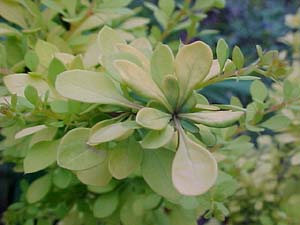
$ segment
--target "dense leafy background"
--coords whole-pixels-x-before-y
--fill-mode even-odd
[[[255,58],[255,45],[258,44],[268,49],[284,49],[283,45],[276,40],[286,33],[288,29],[284,24],[284,15],[288,13],[294,13],[300,5],[299,1],[295,0],[278,1],[266,0],[228,0],[225,10],[214,10],[208,14],[208,16],[201,27],[201,29],[215,29],[219,31],[219,34],[215,35],[202,36],[195,39],[202,39],[211,44],[215,44],[217,39],[222,37],[232,46],[238,44],[249,57],[247,61]],[[214,86],[203,91],[203,94],[207,96],[211,102],[227,103],[232,95],[238,95],[245,105],[250,100],[249,93],[249,83],[245,82],[240,82],[243,84],[235,85],[235,82],[226,82]],[[17,198],[19,192],[16,184],[17,176],[12,174],[9,169],[9,165],[5,165],[0,172],[1,184],[0,190],[1,196],[0,203],[1,211],[5,208],[7,204],[13,201]],[[152,19],[152,22],[155,23],[154,19],[150,10],[145,10],[140,13]],[[182,33],[178,33],[168,38],[177,40],[178,36],[184,39],[186,34]],[[138,0],[131,4],[134,6],[138,5],[143,1]]]

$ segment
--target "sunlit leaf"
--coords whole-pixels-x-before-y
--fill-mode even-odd
[[[17,139],[33,134],[47,128],[47,126],[43,125],[36,125],[38,126],[29,127],[22,130],[16,133],[15,138],[16,139]]]
[[[76,174],[78,179],[83,183],[87,185],[98,186],[105,186],[109,183],[112,178],[112,176],[109,171],[108,166],[108,160],[105,160],[105,161],[99,164],[94,167],[85,170],[77,171]]]
[[[179,146],[172,164],[172,178],[174,185],[179,192],[184,195],[196,196],[204,193],[208,191],[214,184],[217,178],[217,163],[215,159],[211,153],[206,149],[200,145],[196,143],[190,139],[185,135],[183,130],[180,130]]]
[[[144,70],[133,63],[126,60],[117,60],[115,65],[118,69],[123,80],[128,86],[142,96],[146,97],[147,98],[154,99],[168,106],[168,105],[167,101],[162,92],[151,78]]]
[[[62,73],[57,77],[56,82],[56,88],[59,93],[64,97],[84,102],[92,103],[109,104],[128,106],[133,105],[119,93],[113,82],[102,73],[89,71],[79,70],[71,70]]]
[[[152,108],[142,108],[138,113],[136,117],[136,122],[140,125],[147,128],[155,130],[161,130],[166,127],[169,122],[171,118],[171,115],[163,112],[159,110]]]
[[[175,59],[175,68],[177,77],[179,82],[180,92],[180,99],[179,104],[182,104],[195,87],[200,84],[208,73],[210,69],[212,63],[213,57],[212,52],[209,46],[202,42],[198,41],[191,44],[183,46],[179,51]]]
[[[118,179],[123,179],[127,177],[139,167],[141,163],[143,155],[143,152],[141,147],[139,143],[134,140],[134,138],[131,138],[117,144],[113,149],[110,154],[109,159],[109,171],[111,172],[112,176]]]
[[[221,111],[218,111],[210,112],[204,111],[206,112],[186,113],[180,114],[180,117],[186,118],[200,124],[213,127],[226,127],[234,123],[240,119],[240,117],[245,113],[243,112]]]

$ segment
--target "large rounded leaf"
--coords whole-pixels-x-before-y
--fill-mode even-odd
[[[171,115],[163,112],[159,110],[152,108],[142,108],[138,113],[136,117],[136,122],[143,127],[155,130],[161,130],[165,128],[168,124],[171,118]]]
[[[212,52],[209,46],[204,43],[200,41],[198,41],[191,44],[183,46],[179,51],[175,59],[175,68],[177,77],[179,82],[180,92],[180,99],[179,104],[181,105],[186,99],[191,92],[196,86],[200,84],[208,73],[212,64],[213,56]]]
[[[118,179],[123,179],[127,177],[139,167],[141,163],[143,155],[143,153],[142,149],[140,145],[134,138],[130,138],[125,141],[118,143],[111,152],[109,158],[109,170],[113,176],[114,177]]]
[[[24,164],[24,169],[25,173],[32,173],[44,169],[49,166],[56,161],[57,151],[59,143],[59,139],[55,141],[43,141],[35,144],[28,152],[23,162]]]
[[[78,171],[76,173],[78,179],[83,183],[87,185],[97,186],[101,186],[101,187],[105,186],[109,183],[112,178],[112,176],[109,171],[108,166],[108,160],[105,160],[105,161],[101,163],[96,166],[86,170]]]
[[[233,124],[235,122],[240,119],[240,117],[245,113],[241,112],[223,111],[208,112],[204,111],[206,112],[189,113],[185,113],[178,115],[181,117],[186,118],[195,122],[196,123],[203,124],[207,126],[214,127],[220,127],[220,128],[229,126]]]
[[[97,165],[105,160],[107,155],[106,151],[102,150],[95,149],[92,147],[86,144],[90,133],[90,129],[86,128],[76,128],[67,133],[62,139],[58,149],[57,161],[60,166],[72,170],[83,170],[88,169]]]
[[[178,202],[181,197],[179,193],[174,187],[171,177],[171,173],[172,161],[174,157],[174,152],[164,149],[159,149],[157,150],[145,150],[141,170],[142,168],[142,174],[145,180],[148,184],[155,192],[173,202]]]
[[[57,77],[56,82],[56,88],[59,93],[64,97],[84,102],[91,103],[109,104],[125,106],[130,107],[134,105],[131,103],[120,94],[115,86],[111,80],[102,73],[89,71],[79,70],[70,70],[62,73]]]
[[[203,147],[198,144],[194,142],[185,135],[183,130],[180,130],[179,146],[172,164],[172,178],[174,185],[179,192],[184,195],[194,196],[202,194],[208,191],[214,184],[217,178],[217,163],[215,159],[211,153]]]

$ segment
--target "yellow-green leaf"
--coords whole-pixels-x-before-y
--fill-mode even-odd
[[[216,127],[226,127],[233,124],[235,122],[240,119],[240,117],[245,113],[241,112],[223,111],[216,111],[212,112],[206,111],[202,111],[204,112],[188,113],[183,113],[179,116],[193,121],[196,123],[203,124],[207,126]]]
[[[125,106],[131,106],[132,104],[119,93],[113,82],[102,73],[89,71],[79,70],[70,70],[62,73],[57,77],[56,82],[56,88],[59,93],[64,97],[84,102],[91,103],[109,104]]]
[[[164,146],[170,142],[173,136],[174,130],[174,129],[171,125],[167,125],[167,127],[162,130],[156,131],[151,131],[146,135],[145,136],[141,142],[141,146],[144,148],[149,149],[157,149]]]
[[[129,61],[125,60],[116,60],[115,64],[117,68],[118,69],[122,79],[130,88],[142,96],[143,96],[150,99],[156,100],[162,103],[169,109],[171,109],[170,108],[166,99],[164,95],[157,85],[156,84],[146,72],[141,68],[135,64]]]
[[[57,141],[43,141],[38,143],[31,147],[26,156],[23,162],[24,164],[24,172],[27,173],[32,173],[46,168],[56,161],[57,150],[59,144],[59,140],[55,140]]]
[[[86,144],[90,133],[90,129],[86,128],[75,128],[67,133],[62,139],[58,149],[58,153],[57,158],[58,165],[64,168],[72,170],[83,170],[88,169],[97,165],[102,162],[106,159],[107,155],[106,151],[102,150],[96,149]]]
[[[178,202],[181,197],[179,193],[175,188],[172,182],[171,175],[172,160],[174,157],[174,152],[164,149],[160,149],[156,150],[144,150],[144,156],[141,168],[142,170],[142,174],[145,180],[152,189],[157,193],[168,199],[170,201],[175,203]]]
[[[120,122],[107,125],[106,126],[102,123],[101,122],[97,124],[93,127],[91,129],[90,136],[88,142],[89,145],[97,145],[101,143],[107,142],[118,139],[125,136],[128,137],[133,131],[131,124],[134,121],[126,121],[124,122]]]
[[[188,96],[196,86],[200,84],[208,73],[210,69],[212,63],[213,57],[212,52],[209,46],[203,42],[198,41],[188,45],[185,45],[181,48],[176,56],[175,60],[175,64],[176,74],[179,82],[180,92],[180,96],[179,105],[183,104]]]
[[[112,176],[109,171],[108,166],[108,160],[105,160],[105,161],[99,164],[94,167],[90,168],[86,170],[78,171],[76,173],[78,179],[83,183],[87,185],[98,186],[105,186],[109,183],[112,178]]]
[[[183,130],[181,128],[179,136],[179,146],[172,164],[172,178],[174,185],[179,192],[184,195],[194,196],[202,194],[208,191],[214,184],[217,178],[218,169],[216,160],[210,152],[202,146],[196,143],[190,139],[185,135]]]
[[[49,174],[47,174],[42,177],[41,177],[36,180],[31,184],[30,185],[26,193],[26,198],[29,203],[35,203],[39,201],[45,197],[50,190],[51,186],[51,175]]]
[[[109,157],[109,171],[111,172],[112,176],[116,178],[117,179],[123,179],[127,177],[139,167],[142,160],[143,153],[142,149],[140,145],[134,138],[131,138],[117,144],[113,149]]]
[[[114,192],[110,192],[112,193],[105,194],[98,197],[95,202],[93,206],[93,213],[96,218],[104,218],[109,216],[117,209],[119,202],[119,198],[118,193]]]
[[[151,74],[153,79],[160,88],[164,91],[163,87],[163,83],[165,76],[169,75],[174,73],[174,57],[172,51],[167,45],[161,44],[155,49],[151,58]]]
[[[165,128],[168,124],[171,118],[171,115],[156,109],[152,108],[142,108],[137,114],[136,118],[136,122],[143,127],[155,130],[161,130]]]

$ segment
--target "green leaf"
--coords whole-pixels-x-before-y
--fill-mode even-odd
[[[26,198],[29,203],[35,203],[39,201],[45,197],[48,193],[50,191],[51,185],[51,176],[52,175],[48,174],[41,177],[39,178],[32,183],[29,187],[26,193]]]
[[[199,132],[201,140],[204,144],[208,146],[212,146],[216,144],[217,140],[216,136],[214,135],[209,127],[204,126],[200,124],[198,124],[197,127],[198,127],[200,131]]]
[[[255,100],[260,102],[264,102],[266,99],[268,95],[268,91],[266,87],[261,81],[257,80],[256,80],[251,84],[250,89],[251,95],[254,101]]]
[[[86,128],[75,128],[67,133],[62,139],[58,148],[57,162],[59,166],[67,169],[74,170],[83,170],[91,168],[101,163],[106,159],[107,155],[106,151],[102,150],[96,149],[86,144],[90,133],[90,129]]]
[[[156,84],[151,78],[149,74],[148,74],[141,68],[135,64],[129,61],[125,60],[118,60],[114,62],[116,66],[119,71],[121,77],[124,82],[133,90],[138,94],[139,94],[144,97],[151,99],[158,100],[156,101],[163,103],[169,110],[170,108],[166,99],[164,95],[157,85]]]
[[[108,156],[107,159],[103,162],[97,165],[96,166],[85,170],[79,171],[76,172],[77,178],[83,183],[87,185],[97,186],[101,186],[102,187],[108,185],[112,178],[112,176],[109,171],[108,166]]]
[[[53,182],[56,187],[61,188],[63,189],[68,187],[70,184],[72,180],[73,176],[71,172],[65,169],[61,168],[58,168],[54,171],[53,176]]]
[[[227,61],[226,65],[225,63],[224,73],[234,73],[236,69],[236,64],[235,66],[234,62],[230,61]],[[240,78],[242,79],[245,77]]]
[[[172,106],[174,110],[176,106],[177,105],[180,92],[179,87],[178,81],[175,75],[166,75],[164,79],[162,85],[162,89],[165,94],[166,97],[171,106]]]
[[[32,71],[36,71],[37,68],[39,63],[39,59],[37,55],[33,50],[28,50],[26,54],[24,59],[25,61],[26,66]]]
[[[159,44],[158,46],[153,53],[151,59],[151,72],[152,78],[161,89],[162,90],[164,90],[162,85],[165,77],[169,75],[174,73],[174,57],[172,51],[168,46],[169,45]]]
[[[109,124],[106,124],[102,122],[98,123],[91,128],[91,130],[88,142],[89,145],[96,145],[118,139],[128,137],[133,131],[132,126],[129,125],[136,122],[132,121],[124,121],[126,122],[121,122]]]
[[[229,48],[225,40],[224,39],[220,39],[217,44],[216,51],[218,61],[220,66],[220,70],[222,71],[229,56]]]
[[[145,180],[148,184],[157,194],[161,195],[166,198],[170,201],[175,203],[179,201],[180,197],[181,197],[177,190],[174,188],[171,177],[171,171],[172,161],[174,157],[174,152],[164,149],[159,149],[157,150],[145,150],[142,164],[141,168],[142,170],[142,174]]]
[[[211,153],[206,149],[200,145],[194,142],[185,135],[183,130],[181,128],[179,131],[179,146],[172,164],[172,178],[174,185],[179,192],[184,195],[194,196],[202,194],[206,192],[215,184],[217,177],[218,171],[217,167],[217,163],[215,159]]]
[[[180,94],[179,104],[180,106],[184,103],[186,99],[192,92],[194,88],[200,84],[208,73],[212,64],[213,57],[212,52],[209,46],[202,42],[198,41],[188,45],[184,45],[183,47],[179,49],[178,53],[175,59],[175,65],[176,75],[178,79],[179,84]]]
[[[68,113],[69,111],[68,102],[63,100],[56,100],[51,102],[50,103],[50,107],[53,112],[58,113]]]
[[[58,75],[66,70],[66,68],[64,64],[58,59],[57,58],[53,58],[49,65],[48,70],[48,79],[50,83],[54,86],[55,84],[56,79],[57,75]]]
[[[272,117],[260,124],[259,126],[270,129],[271,130],[278,131],[282,130],[286,128],[290,125],[291,121],[286,116],[280,115],[276,115]]]
[[[109,216],[113,214],[113,212],[117,209],[119,202],[119,198],[118,193],[114,192],[110,192],[112,193],[105,194],[98,197],[95,202],[93,206],[93,213],[96,218],[104,218]]]
[[[30,85],[26,86],[26,87],[24,91],[24,94],[27,100],[34,105],[38,105],[37,104],[39,101],[39,99],[40,101],[39,96],[37,91],[33,86]]]
[[[233,62],[235,65],[237,69],[241,69],[244,65],[244,56],[242,52],[238,46],[235,46],[232,53],[232,58]]]
[[[174,10],[176,5],[174,4],[176,4],[175,0],[159,0],[158,3],[159,8],[168,16],[171,16]]]
[[[157,149],[164,146],[170,142],[173,136],[174,130],[174,129],[171,125],[167,125],[163,130],[155,131],[149,131],[145,136],[141,142],[141,146],[144,148],[149,149]]]
[[[171,118],[171,115],[163,112],[159,110],[152,108],[147,108],[145,107],[138,111],[136,118],[136,122],[143,127],[155,130],[161,130],[165,128],[168,124]]]
[[[26,156],[23,162],[24,164],[24,172],[27,173],[31,173],[39,171],[45,169],[56,161],[57,149],[59,144],[59,140],[55,140],[57,141],[43,141],[38,143],[31,147]]]
[[[119,93],[113,82],[102,73],[89,71],[79,70],[70,70],[62,73],[57,77],[56,82],[56,88],[59,93],[63,96],[71,99],[89,103],[110,104],[115,105],[119,105],[129,107],[133,105]]]
[[[215,111],[213,112],[203,112],[189,113],[185,113],[179,114],[180,117],[188,119],[193,121],[196,123],[202,124],[207,126],[216,127],[220,127],[220,128],[229,126],[236,122],[245,113],[241,112],[223,111]]]
[[[127,177],[139,167],[141,163],[143,155],[143,152],[141,147],[139,143],[133,138],[130,138],[126,140],[117,144],[113,149],[110,154],[109,159],[109,170],[113,177],[117,178],[118,179],[123,179]]]

